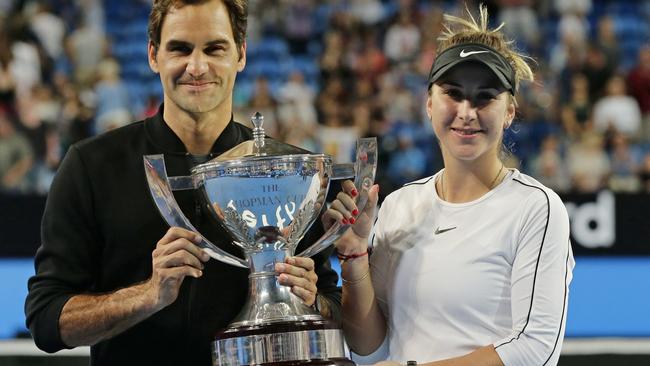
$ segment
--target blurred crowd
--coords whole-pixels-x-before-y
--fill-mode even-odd
[[[443,13],[461,14],[464,2],[401,0],[249,0],[248,67],[238,78],[235,94],[235,119],[245,124],[256,110],[264,114],[267,134],[292,144],[332,155],[336,161],[350,161],[358,137],[378,136],[380,149],[378,179],[385,194],[409,181],[432,174],[441,166],[440,152],[425,113],[427,74],[436,54],[437,38],[442,29]],[[486,0],[495,27],[505,21],[505,31],[530,60],[537,77],[536,83],[522,86],[518,100],[518,117],[505,138],[504,158],[508,166],[518,168],[559,192],[594,192],[606,188],[620,192],[650,192],[650,1],[566,0]],[[70,144],[156,113],[162,97],[155,75],[146,69],[146,18],[151,2],[146,0],[103,1],[99,0],[0,0],[0,191],[45,194],[62,158]],[[469,9],[478,9],[478,3],[467,1]]]

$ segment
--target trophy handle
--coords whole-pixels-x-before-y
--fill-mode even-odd
[[[358,192],[360,193],[357,202],[357,206],[360,212],[363,210],[368,200],[368,193],[374,182],[377,164],[377,140],[374,138],[362,138],[357,141],[357,147],[356,160],[353,168],[352,164],[337,164],[332,167],[332,174],[331,179],[342,179],[355,177],[354,184]],[[334,243],[351,226],[348,224],[344,225],[337,221],[329,229],[325,234],[312,245],[296,256],[305,257],[310,257],[322,251]]]
[[[198,233],[198,232],[183,213],[175,200],[166,170],[163,154],[156,155],[147,155],[143,156],[145,172],[151,195],[158,209],[162,216],[169,225],[183,228]],[[201,242],[197,245],[200,247],[213,258],[231,265],[248,269],[249,267],[246,261],[222,250],[201,235]],[[182,182],[188,185],[189,182]]]

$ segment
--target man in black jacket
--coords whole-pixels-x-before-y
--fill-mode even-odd
[[[236,74],[245,67],[246,0],[155,0],[149,20],[149,62],[153,71],[159,73],[164,91],[164,102],[157,115],[72,146],[68,152],[52,185],[42,222],[42,242],[35,259],[36,275],[30,279],[26,304],[27,324],[38,347],[49,352],[90,344],[92,365],[211,365],[210,343],[215,332],[225,327],[242,308],[247,292],[247,271],[212,260],[195,245],[197,234],[178,228],[167,228],[150,197],[142,163],[142,155],[163,153],[170,176],[188,175],[192,166],[216,156],[252,137],[251,130],[232,121],[232,95]],[[275,268],[284,274],[278,278],[308,305],[314,304],[318,285],[320,313],[337,319],[340,311],[340,290],[336,287],[337,275],[329,268],[328,253],[324,252],[313,258],[290,258],[285,265]],[[228,234],[208,217],[196,191],[175,191],[175,196],[182,210],[198,230],[223,250],[237,254]],[[301,246],[310,244],[323,232],[320,227],[311,229]]]

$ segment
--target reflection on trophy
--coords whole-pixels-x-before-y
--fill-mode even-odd
[[[200,245],[213,258],[232,265],[249,268],[249,294],[243,309],[227,328],[218,332],[212,346],[213,365],[242,365],[275,363],[325,365],[354,365],[345,357],[342,331],[291,293],[290,288],[278,284],[275,264],[295,254],[296,247],[312,224],[317,220],[325,201],[331,179],[353,178],[360,196],[357,205],[362,210],[367,200],[368,191],[373,184],[376,166],[376,139],[360,139],[357,145],[357,159],[353,164],[333,164],[330,157],[323,154],[314,154],[294,146],[264,138],[263,117],[258,113],[252,118],[254,139],[242,143],[212,160],[193,168],[190,177],[167,177],[163,155],[144,156],[146,174],[152,196],[160,212],[169,225],[197,231],[181,211],[171,191],[183,189],[199,189],[205,204],[216,219],[231,235],[234,243],[244,251],[245,259],[234,256],[222,250],[204,238]],[[325,249],[341,236],[348,226],[337,222],[315,243],[297,256],[310,257]]]

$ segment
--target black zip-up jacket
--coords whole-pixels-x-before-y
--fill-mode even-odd
[[[161,109],[157,115],[74,145],[69,150],[51,187],[42,221],[42,243],[35,256],[36,275],[28,281],[29,292],[25,306],[28,327],[38,347],[50,353],[67,347],[61,340],[58,322],[61,311],[67,300],[78,294],[107,293],[142,282],[150,278],[152,269],[152,251],[168,228],[154,204],[147,185],[143,165],[143,155],[164,153],[169,176],[189,175],[194,162],[181,141],[163,120]],[[215,332],[223,328],[238,314],[244,303],[248,287],[247,270],[211,260],[206,263],[201,279],[186,278],[174,303],[122,333],[91,347],[91,365],[211,365],[210,343]],[[197,190],[174,191],[175,198],[188,218],[199,231],[223,250],[241,256],[239,249],[232,245],[230,237],[201,206]],[[319,294],[328,298],[336,318],[340,313],[340,290],[337,286],[337,276],[329,264],[329,250],[315,256]],[[216,156],[252,137],[252,130],[231,120],[213,146],[211,156]],[[314,242],[323,232],[320,222],[316,222],[299,246],[299,250]]]

